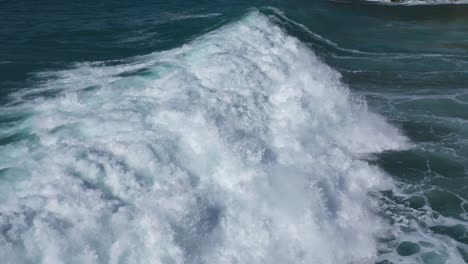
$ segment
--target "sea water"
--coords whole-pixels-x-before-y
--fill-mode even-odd
[[[4,263],[446,263],[464,263],[468,255],[467,223],[468,131],[468,94],[466,73],[468,69],[466,6],[437,2],[406,2],[394,5],[385,2],[223,1],[159,1],[115,2],[0,1],[0,102],[0,256]]]

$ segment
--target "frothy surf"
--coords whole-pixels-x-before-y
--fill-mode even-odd
[[[393,2],[390,0],[367,0],[365,1],[371,2],[384,4],[393,5],[405,5],[409,6],[418,5],[449,5],[456,4],[454,5],[461,4],[468,4],[468,1],[464,0],[405,0]]]
[[[11,139],[0,148],[0,184],[2,191],[0,210],[0,258],[7,263],[334,263],[372,263],[377,254],[376,235],[387,227],[375,213],[377,204],[367,194],[372,191],[392,187],[392,183],[379,169],[359,159],[363,155],[404,148],[407,139],[379,116],[367,111],[365,102],[352,94],[340,81],[340,75],[317,58],[311,50],[256,11],[239,21],[203,36],[180,48],[135,58],[124,63],[87,63],[70,70],[51,73],[52,77],[43,87],[29,94],[18,94],[23,102],[2,110],[2,118],[10,118],[9,126],[1,127],[2,139]]]

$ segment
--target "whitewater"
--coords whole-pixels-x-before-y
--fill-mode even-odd
[[[241,19],[198,37],[181,47],[124,60],[80,63],[69,69],[41,73],[46,81],[34,88],[13,94],[15,100],[1,109],[5,123],[0,129],[1,135],[18,140],[0,146],[0,257],[3,263],[332,263],[375,263],[380,237],[391,228],[378,214],[376,191],[394,188],[394,183],[382,170],[366,161],[374,154],[411,147],[406,137],[382,117],[368,110],[364,99],[352,93],[340,80],[340,74],[320,60],[306,45],[289,35],[266,15],[254,10]]]

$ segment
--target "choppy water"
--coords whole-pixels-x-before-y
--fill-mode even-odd
[[[468,8],[461,3],[411,1],[395,5],[384,2],[268,1],[140,1],[124,3],[80,1],[62,2],[50,1],[0,1],[0,257],[4,263],[393,263],[464,263],[468,260],[467,216],[468,152],[468,49]]]

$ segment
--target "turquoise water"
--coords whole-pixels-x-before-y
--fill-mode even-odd
[[[274,1],[145,1],[125,2],[57,1],[0,1],[0,255],[4,263],[424,263],[466,263],[468,259],[467,216],[468,153],[468,74],[468,8],[463,1],[408,1],[398,4],[382,2]]]

